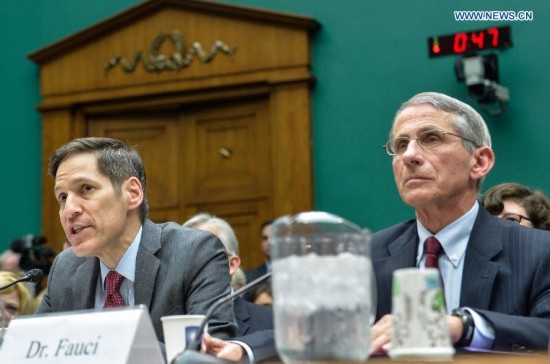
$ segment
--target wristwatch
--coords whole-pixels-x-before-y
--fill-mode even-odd
[[[458,317],[462,320],[463,328],[462,335],[458,342],[454,346],[461,347],[471,346],[470,345],[472,341],[475,329],[475,324],[472,315],[466,310],[462,308],[457,308],[452,311],[452,316]]]

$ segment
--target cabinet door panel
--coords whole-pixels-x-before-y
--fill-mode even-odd
[[[144,162],[147,178],[147,197],[149,205],[149,218],[155,221],[179,221],[180,207],[179,185],[177,169],[180,163],[177,151],[178,137],[177,133],[178,127],[178,119],[176,113],[129,114],[122,116],[107,116],[88,118],[87,123],[87,136],[101,136],[119,139],[136,148],[139,152]]]
[[[269,121],[266,111],[268,102],[261,100],[223,105],[186,112],[182,116],[184,121],[183,152],[188,162],[185,174],[194,178],[184,179],[189,203],[197,203],[207,201],[222,201],[247,198],[255,198],[268,195],[270,188],[270,152]]]

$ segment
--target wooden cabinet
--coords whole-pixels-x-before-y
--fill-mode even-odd
[[[53,180],[46,176],[49,157],[62,144],[76,137],[105,136],[120,139],[138,148],[144,161],[148,178],[147,191],[151,220],[182,222],[197,212],[207,211],[227,219],[233,226],[239,239],[244,269],[249,268],[264,260],[260,249],[260,225],[265,219],[313,209],[310,90],[313,78],[310,69],[310,37],[319,24],[311,18],[203,1],[175,0],[150,0],[67,38],[33,53],[29,57],[39,65],[42,101],[39,106],[43,125],[43,233],[58,250],[64,237],[58,218],[58,206],[53,196]]]

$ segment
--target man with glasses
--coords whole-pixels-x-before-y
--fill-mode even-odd
[[[402,200],[415,209],[416,218],[373,234],[372,257],[377,279],[378,294],[377,321],[372,329],[372,353],[389,351],[392,328],[391,303],[392,274],[397,268],[438,266],[442,275],[450,336],[455,346],[510,351],[547,350],[550,331],[550,232],[526,228],[494,217],[481,208],[477,198],[483,180],[493,167],[495,160],[488,128],[481,116],[467,104],[441,93],[419,93],[403,104],[396,114],[385,150],[391,157],[395,181]],[[440,254],[428,265],[425,250],[431,250],[435,243],[439,248]]]

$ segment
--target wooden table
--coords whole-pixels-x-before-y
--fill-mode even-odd
[[[550,357],[547,353],[543,353],[536,355],[507,354],[487,353],[459,353],[450,360],[448,361],[442,361],[422,360],[414,361],[394,360],[384,356],[370,357],[366,363],[381,364],[385,363],[390,364],[420,364],[424,363],[429,364],[447,364],[451,363],[456,364],[536,364],[550,364]],[[309,364],[352,364],[352,362],[325,362],[318,361],[312,362]],[[268,362],[262,362],[262,364],[281,364],[283,361],[270,361]]]

